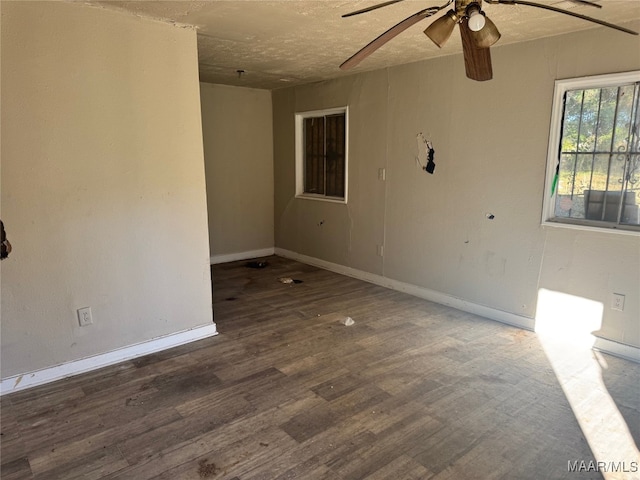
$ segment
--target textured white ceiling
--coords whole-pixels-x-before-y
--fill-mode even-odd
[[[343,14],[381,2],[376,0],[345,1],[335,0],[239,0],[171,1],[144,0],[134,1],[104,1],[94,0],[87,3],[106,8],[123,10],[136,15],[176,23],[196,26],[198,30],[198,44],[201,81],[268,89],[328,79],[359,72],[422,60],[432,57],[461,53],[460,37],[456,32],[444,47],[440,50],[422,33],[433,17],[414,25],[374,53],[353,70],[345,73],[338,68],[342,62],[384,31],[410,15],[429,6],[440,5],[447,0],[425,1],[409,0],[357,16],[341,18]],[[494,47],[591,28],[606,28],[580,19],[528,6],[491,5],[484,2],[483,9],[500,30],[502,37]],[[553,5],[631,28],[628,22],[640,19],[640,0],[600,0],[601,9],[554,0],[541,0],[537,3]],[[628,35],[609,28],[610,35]],[[241,77],[236,70],[245,70]]]

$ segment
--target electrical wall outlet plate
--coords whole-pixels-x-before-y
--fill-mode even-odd
[[[78,320],[80,326],[82,327],[87,326],[93,324],[92,316],[91,307],[85,307],[77,310]]]
[[[613,293],[612,296],[612,300],[611,307],[613,310],[624,311],[625,296],[624,294]]]

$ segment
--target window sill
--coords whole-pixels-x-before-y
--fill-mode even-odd
[[[345,198],[335,197],[330,197],[322,195],[304,194],[297,194],[295,198],[297,199],[312,200],[325,202],[332,203],[342,204],[346,204],[347,202]]]
[[[541,222],[543,227],[547,227],[583,231],[604,234],[611,234],[633,236],[640,236],[640,230],[627,227],[619,227],[599,226],[587,225],[579,223],[571,223],[562,221],[550,220],[552,219]]]

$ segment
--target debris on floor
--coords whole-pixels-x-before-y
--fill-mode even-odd
[[[207,463],[208,459],[207,458],[200,460],[198,472],[200,478],[209,478],[216,475],[219,470],[215,464],[216,463]]]
[[[144,401],[139,400],[138,396],[133,396],[126,399],[125,404],[127,406],[140,406],[144,404]]]
[[[303,281],[298,279],[293,279],[289,277],[281,277],[277,279],[280,283],[287,284],[298,284],[303,283]]]
[[[347,316],[340,320],[340,323],[346,326],[351,326],[355,324],[355,322],[351,317]]]
[[[249,268],[260,269],[264,268],[268,266],[268,262],[266,261],[251,261],[246,263],[246,267]]]

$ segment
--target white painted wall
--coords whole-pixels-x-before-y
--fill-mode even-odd
[[[229,258],[233,255],[274,248],[273,201],[273,144],[271,91],[201,83],[201,104],[210,232],[209,237],[212,259]]]
[[[541,227],[541,213],[553,88],[555,79],[640,69],[640,38],[603,28],[492,49],[494,80],[478,83],[465,78],[463,58],[457,55],[274,92],[274,135],[276,248],[382,276],[518,316],[534,318],[539,288],[551,289],[601,302],[605,305],[601,338],[640,347],[640,237]],[[342,106],[350,106],[349,205],[333,204],[294,198],[294,112]],[[436,168],[434,176],[421,171],[414,160],[418,150],[416,135],[421,132],[434,143]],[[627,295],[624,313],[609,308],[612,291]],[[377,179],[378,168],[386,168],[386,183]],[[384,258],[376,256],[376,245],[384,243]],[[627,26],[638,29],[638,22]],[[496,216],[488,221],[487,212]]]
[[[72,361],[199,326],[212,324],[207,217],[195,31],[80,4],[46,2],[2,2],[2,151],[2,216],[15,251],[2,263],[1,354],[3,378]],[[95,325],[79,328],[76,308],[91,306]]]

